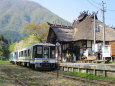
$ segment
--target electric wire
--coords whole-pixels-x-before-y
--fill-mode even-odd
[[[97,9],[101,9],[99,7],[94,4],[89,0],[87,0],[89,4],[96,8]]]

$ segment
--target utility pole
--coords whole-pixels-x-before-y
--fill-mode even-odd
[[[95,22],[95,15],[96,15],[94,11],[94,52],[95,50],[96,39],[96,32],[95,27],[96,29],[95,25],[96,27]]]
[[[95,22],[95,15],[96,15],[94,11],[94,49],[93,47],[94,50],[93,55],[95,55],[95,50],[96,38],[96,34],[95,25],[96,27]]]
[[[98,12],[95,13],[94,11],[94,53],[95,55],[95,51],[96,39],[96,16]]]
[[[103,19],[103,45],[105,45],[105,14],[104,16],[105,9],[104,4],[105,4],[102,0],[102,10],[101,8]]]

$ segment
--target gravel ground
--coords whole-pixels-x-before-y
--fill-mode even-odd
[[[80,81],[68,80],[70,79],[63,78],[61,77],[57,78],[57,76],[52,75],[43,73],[36,71],[30,69],[25,67],[21,67],[16,65],[9,64],[11,65],[7,64],[3,64],[1,65],[0,63],[0,86],[22,86],[18,84],[19,83],[14,80],[16,79],[11,77],[8,75],[13,75],[17,77],[17,78],[23,82],[28,86],[99,86],[101,85],[97,85],[92,83],[84,82],[84,83]]]

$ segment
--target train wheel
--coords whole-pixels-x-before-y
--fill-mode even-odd
[[[34,64],[30,64],[30,66],[29,67],[33,69],[35,69],[35,68]]]

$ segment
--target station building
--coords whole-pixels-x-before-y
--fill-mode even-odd
[[[50,27],[47,39],[47,42],[50,43],[56,44],[57,42],[61,44],[60,45],[58,48],[58,56],[60,61],[71,62],[75,62],[80,60],[83,59],[85,52],[89,52],[88,53],[87,57],[91,56],[93,56],[93,52],[94,36],[94,14],[89,14],[88,12],[84,12],[79,15],[77,19],[73,22],[72,26],[59,25],[55,24],[48,23],[48,24]],[[103,40],[103,23],[99,20],[98,19],[96,14],[95,16],[95,23],[96,29],[95,27],[96,33],[97,54],[97,57],[95,59],[99,60],[102,59],[101,53],[101,48]],[[105,26],[105,41],[106,45],[111,45],[112,47],[112,55],[114,61],[115,57],[114,59],[115,54],[115,29],[112,28],[106,25]],[[91,58],[93,57],[89,57]]]

